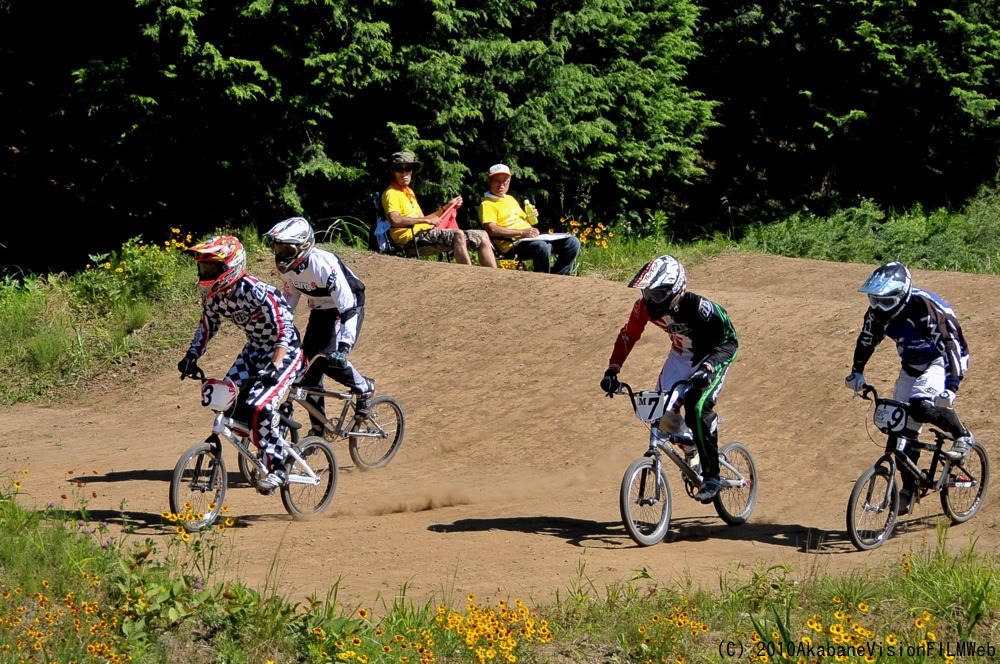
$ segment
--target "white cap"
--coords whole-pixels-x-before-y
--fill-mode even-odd
[[[501,163],[491,166],[488,172],[488,178],[495,175],[504,174],[509,176],[513,175],[507,165]]]

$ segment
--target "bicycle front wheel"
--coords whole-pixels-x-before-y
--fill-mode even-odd
[[[405,422],[404,414],[401,406],[394,398],[382,395],[372,399],[369,409],[369,414],[363,421],[356,421],[348,434],[349,440],[349,451],[352,461],[359,470],[364,471],[385,467],[397,453],[403,441]]]
[[[212,524],[222,511],[227,488],[227,472],[225,462],[215,445],[205,442],[191,446],[182,454],[175,467],[170,486],[169,503],[171,512],[179,516],[185,529],[192,532],[198,531]]]
[[[338,480],[338,468],[333,448],[320,436],[310,436],[303,439],[299,445],[300,455],[314,475],[318,477],[318,483],[311,478],[305,467],[297,461],[292,465],[286,467],[288,474],[288,481],[281,489],[281,499],[288,513],[297,518],[316,516],[326,510],[334,495]]]
[[[858,479],[849,498],[846,523],[849,536],[854,545],[860,550],[872,550],[884,543],[891,535],[896,524],[899,500],[899,489],[886,468],[882,466],[868,468]]]
[[[945,482],[940,493],[941,504],[945,513],[954,524],[964,523],[973,517],[979,511],[985,499],[990,477],[989,459],[984,446],[977,439],[961,464],[952,464],[950,476]]]
[[[650,546],[662,541],[668,530],[672,507],[669,480],[662,467],[657,471],[652,457],[643,457],[632,462],[624,474],[620,491],[620,511],[623,523],[630,537],[640,546]]]
[[[743,479],[746,483],[741,487],[724,487],[713,500],[716,511],[726,524],[733,526],[743,524],[748,520],[756,505],[759,489],[758,477],[754,460],[748,448],[740,442],[732,442],[725,445],[720,452],[720,460],[725,459],[733,468],[732,470],[720,462],[720,479],[736,481]]]

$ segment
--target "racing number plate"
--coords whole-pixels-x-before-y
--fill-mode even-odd
[[[905,410],[899,405],[892,403],[883,402],[878,404],[875,411],[873,420],[877,428],[884,433],[899,433],[905,429],[907,422],[907,415]]]

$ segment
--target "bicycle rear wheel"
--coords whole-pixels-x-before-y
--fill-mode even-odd
[[[659,470],[659,482],[656,477],[656,468],[651,457],[643,457],[632,462],[624,474],[620,491],[620,513],[625,528],[631,538],[641,546],[650,546],[662,541],[668,530],[672,507],[669,480],[661,466]]]
[[[984,447],[977,439],[963,461],[952,466],[950,476],[941,489],[940,496],[942,506],[945,513],[954,524],[964,523],[973,517],[983,505],[989,483],[990,471],[989,459]]]
[[[170,486],[169,499],[170,511],[184,519],[182,523],[185,529],[192,532],[198,531],[212,524],[222,511],[227,488],[227,472],[225,462],[217,447],[207,442],[194,444],[182,454],[175,467]]]
[[[724,465],[720,463],[720,480],[738,480],[741,474],[747,483],[741,487],[727,487],[720,490],[713,502],[718,515],[729,525],[741,525],[747,521],[755,508],[759,492],[758,477],[754,460],[748,448],[740,442],[732,442],[723,446],[719,455],[731,464],[739,474],[738,475]]]
[[[401,406],[393,397],[383,395],[372,398],[368,415],[363,421],[356,421],[348,434],[349,440],[349,451],[352,461],[359,470],[364,471],[380,468],[388,464],[397,453],[403,441],[405,422],[404,414]]]
[[[289,478],[287,483],[280,488],[281,499],[288,513],[297,518],[319,515],[327,508],[335,493],[338,480],[338,468],[334,451],[324,439],[318,436],[307,436],[299,444],[300,455],[319,479],[318,483],[306,483],[298,480],[309,480],[308,474],[299,462],[286,467]]]
[[[847,531],[852,542],[860,550],[871,550],[883,544],[891,535],[896,524],[899,499],[899,488],[885,467],[879,466],[867,469],[856,482],[849,499],[846,518]]]

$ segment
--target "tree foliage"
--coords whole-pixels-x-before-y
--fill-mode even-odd
[[[710,132],[704,151],[713,168],[700,194],[706,207],[721,201],[758,221],[787,214],[806,204],[821,213],[856,204],[862,197],[890,207],[957,205],[995,177],[1000,143],[1000,81],[994,73],[1000,60],[1000,9],[996,3],[979,0],[949,0],[939,3],[887,0],[826,3],[807,3],[789,0],[765,4],[743,0],[726,0],[706,4],[699,37],[705,54],[691,69],[696,88],[721,102],[718,128]]]
[[[286,215],[302,214],[319,223],[332,216],[369,217],[370,192],[386,185],[386,155],[403,148],[415,152],[425,166],[415,186],[427,208],[462,193],[472,218],[489,165],[503,160],[514,168],[513,194],[537,201],[548,225],[567,213],[659,229],[664,210],[675,220],[670,232],[679,239],[781,217],[804,208],[821,213],[868,199],[885,206],[959,204],[997,172],[1000,38],[1000,8],[983,0],[950,0],[932,4],[901,0],[819,3],[722,0],[698,6],[693,0],[419,0],[399,4],[390,0],[116,0],[97,12],[85,4],[0,0],[0,111],[4,111],[0,176],[12,218],[65,222],[77,229],[63,256],[33,240],[34,226],[18,223],[0,248],[0,264],[46,269],[108,250],[141,233],[150,241],[175,226],[198,233],[221,227],[267,226]]]

